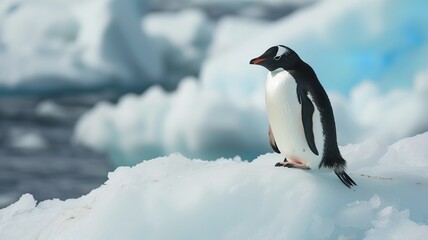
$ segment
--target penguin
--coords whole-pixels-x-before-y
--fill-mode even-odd
[[[279,162],[274,166],[282,166],[290,168],[310,169],[314,168],[332,170],[348,189],[358,184],[346,173],[346,160],[342,157],[338,148],[335,123],[332,106],[326,92],[322,86],[311,66],[302,60],[295,51],[283,45],[278,45],[270,48],[260,56],[251,60],[250,64],[262,66],[269,70],[266,82],[266,107],[269,123],[269,139],[272,149],[285,157],[283,162]]]

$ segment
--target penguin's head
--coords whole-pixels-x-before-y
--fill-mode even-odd
[[[285,46],[281,45],[277,45],[270,48],[264,53],[260,56],[251,60],[250,64],[260,65],[268,69],[269,71],[273,71],[279,68],[283,68],[285,70],[292,70],[300,60],[300,57],[291,49]]]

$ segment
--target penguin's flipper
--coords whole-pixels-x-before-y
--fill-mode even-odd
[[[298,100],[302,107],[302,119],[306,140],[312,152],[316,155],[318,155],[318,151],[315,144],[313,129],[313,114],[315,109],[313,104],[312,102],[307,95],[306,91],[298,87],[297,90]]]
[[[277,153],[281,153],[278,148],[272,132],[270,125],[269,126],[269,134],[268,132],[270,145],[271,146],[273,150]]]

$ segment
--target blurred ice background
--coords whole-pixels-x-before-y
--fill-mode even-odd
[[[248,65],[249,60],[273,45],[284,44],[296,50],[302,58],[312,66],[330,95],[335,112],[340,144],[358,143],[370,139],[389,144],[399,139],[428,130],[428,27],[428,4],[423,0],[401,1],[397,0],[347,1],[275,0],[266,1],[256,0],[223,1],[219,0],[150,0],[0,0],[0,207],[17,200],[23,193],[30,192],[38,199],[79,197],[104,182],[108,171],[119,165],[131,165],[152,158],[178,152],[188,157],[210,159],[239,156],[249,160],[270,151],[267,138],[267,121],[264,106],[264,81],[267,70]]]

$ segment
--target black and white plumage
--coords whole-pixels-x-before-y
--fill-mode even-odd
[[[274,151],[284,155],[284,162],[277,163],[277,166],[295,167],[304,169],[315,168],[322,169],[326,168],[333,170],[342,182],[349,188],[356,184],[345,171],[346,167],[346,162],[340,154],[337,144],[336,130],[333,112],[330,101],[324,89],[320,83],[313,69],[306,63],[291,49],[282,45],[278,45],[270,48],[259,57],[251,60],[250,64],[261,65],[269,70],[266,85],[266,105],[269,122],[269,140]]]

